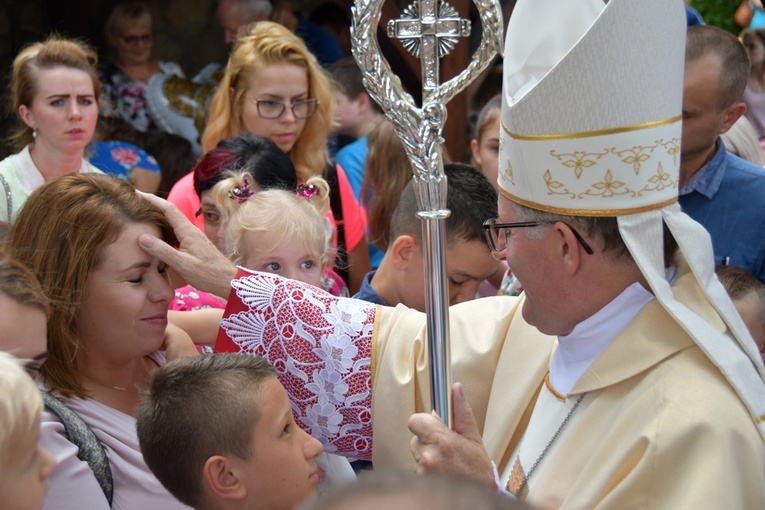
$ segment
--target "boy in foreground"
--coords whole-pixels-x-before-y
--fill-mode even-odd
[[[290,404],[272,366],[262,358],[235,354],[222,354],[204,357],[180,359],[157,370],[140,404],[137,419],[138,438],[146,463],[169,492],[182,502],[198,510],[223,510],[233,508],[284,510],[291,509],[300,502],[315,496],[317,484],[322,481],[323,472],[315,463],[323,449],[321,444],[295,424]]]

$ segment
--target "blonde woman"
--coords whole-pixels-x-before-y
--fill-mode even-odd
[[[332,206],[332,215],[341,229],[339,253],[343,244],[348,254],[350,292],[356,292],[370,266],[365,236],[366,216],[364,209],[358,204],[342,167],[329,165],[327,138],[333,118],[333,102],[331,84],[326,74],[300,38],[280,24],[269,22],[261,22],[250,26],[238,40],[233,50],[221,82],[210,103],[207,126],[202,137],[202,145],[205,152],[214,148],[219,141],[247,132],[269,139],[289,156],[294,166],[298,182],[305,183],[310,177],[324,174],[327,169],[336,172],[335,185],[339,190],[341,207]],[[335,265],[342,269],[345,263],[341,262]]]

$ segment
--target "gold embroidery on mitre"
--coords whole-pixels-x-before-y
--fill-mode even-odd
[[[518,456],[514,462],[511,474],[506,486],[506,489],[513,494],[519,499],[524,500],[528,494],[528,484],[526,484],[520,494],[516,494],[524,481],[525,475],[523,468],[520,461],[520,456]]]
[[[637,193],[629,188],[623,181],[614,180],[612,171],[608,169],[602,180],[592,184],[591,187],[584,192],[579,194],[578,198],[582,199],[585,195],[590,196],[599,196],[603,198],[611,198],[615,196],[628,195],[635,197]]]
[[[582,151],[578,151],[571,153],[556,154],[554,149],[550,151],[550,155],[561,161],[562,166],[574,169],[574,173],[577,179],[579,179],[585,168],[589,168],[595,166],[597,161],[610,152],[606,149],[604,153],[590,153]]]
[[[652,146],[635,146],[629,149],[621,150],[617,151],[615,147],[611,147],[611,152],[621,159],[622,162],[632,166],[636,176],[639,175],[643,163],[647,162],[650,158],[650,155],[645,153],[646,150],[651,152],[658,147],[659,142],[657,142]]]
[[[639,176],[641,171],[652,157],[656,149],[663,147],[670,156],[676,157],[679,150],[679,138],[668,141],[660,139],[651,144],[634,146],[623,150],[616,147],[605,148],[603,152],[576,151],[569,153],[558,153],[551,149],[548,154],[561,162],[561,166],[573,170],[577,181],[587,168],[589,173],[598,170],[599,160],[609,154],[616,155],[625,166],[629,166],[641,182],[631,182],[631,187],[625,182],[613,176],[626,176],[627,169],[617,164],[617,168],[608,168],[602,180],[590,184],[584,191],[580,191],[584,186],[580,187],[571,179],[552,168],[546,170],[543,177],[549,195],[563,195],[577,200],[592,197],[612,198],[616,196],[641,196],[645,193],[654,191],[658,192],[670,187],[677,187],[677,181],[673,179],[673,175],[665,171],[661,160],[655,174]]]
[[[673,162],[674,166],[677,166],[678,162],[677,160],[680,153],[680,137],[675,137],[665,143],[663,139],[659,141],[659,144],[666,149],[668,155],[673,156]]]
[[[659,163],[656,174],[651,176],[649,179],[649,184],[646,184],[643,189],[638,192],[638,196],[642,196],[644,191],[661,191],[669,187],[677,187],[679,181],[671,179],[673,178],[669,173],[665,172],[661,163]],[[654,186],[650,187],[652,183]]]
[[[553,180],[552,175],[550,170],[548,169],[543,176],[546,185],[548,190],[548,195],[568,195],[573,199],[577,198],[575,194],[570,191],[564,184],[556,180]]]
[[[501,173],[502,177],[507,181],[508,181],[512,184],[516,184],[514,182],[514,175],[512,166],[510,162],[508,160],[506,167]]]

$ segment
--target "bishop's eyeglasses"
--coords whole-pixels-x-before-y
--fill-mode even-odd
[[[538,221],[533,221],[509,223],[500,223],[496,217],[485,221],[483,224],[484,233],[488,244],[493,252],[498,253],[504,251],[507,245],[507,240],[510,234],[511,229],[516,228],[529,228],[544,225],[552,225],[559,222],[547,221],[542,222]],[[593,254],[593,250],[575,229],[566,223],[562,221],[572,232],[587,254]]]

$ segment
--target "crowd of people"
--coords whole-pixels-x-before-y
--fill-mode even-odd
[[[210,89],[195,107],[205,111],[195,139],[167,132],[150,100],[151,84],[169,77],[192,84],[178,64],[154,59],[152,10],[144,1],[128,0],[115,5],[103,30],[116,58],[102,66],[89,43],[56,35],[22,48],[14,60],[8,97],[18,124],[9,137],[16,152],[0,163],[0,506],[13,510],[139,508],[218,510],[237,509],[454,508],[759,508],[765,506],[765,163],[760,142],[765,136],[765,29],[746,27],[739,37],[708,25],[681,0],[602,1],[518,0],[509,21],[501,76],[488,72],[485,97],[475,105],[466,158],[443,154],[448,216],[443,223],[453,379],[451,429],[431,412],[424,266],[428,248],[419,213],[421,192],[394,126],[368,93],[350,49],[350,11],[344,3],[326,1],[308,13],[290,0],[217,0],[215,14],[231,53],[226,66],[211,66],[193,79]]]

